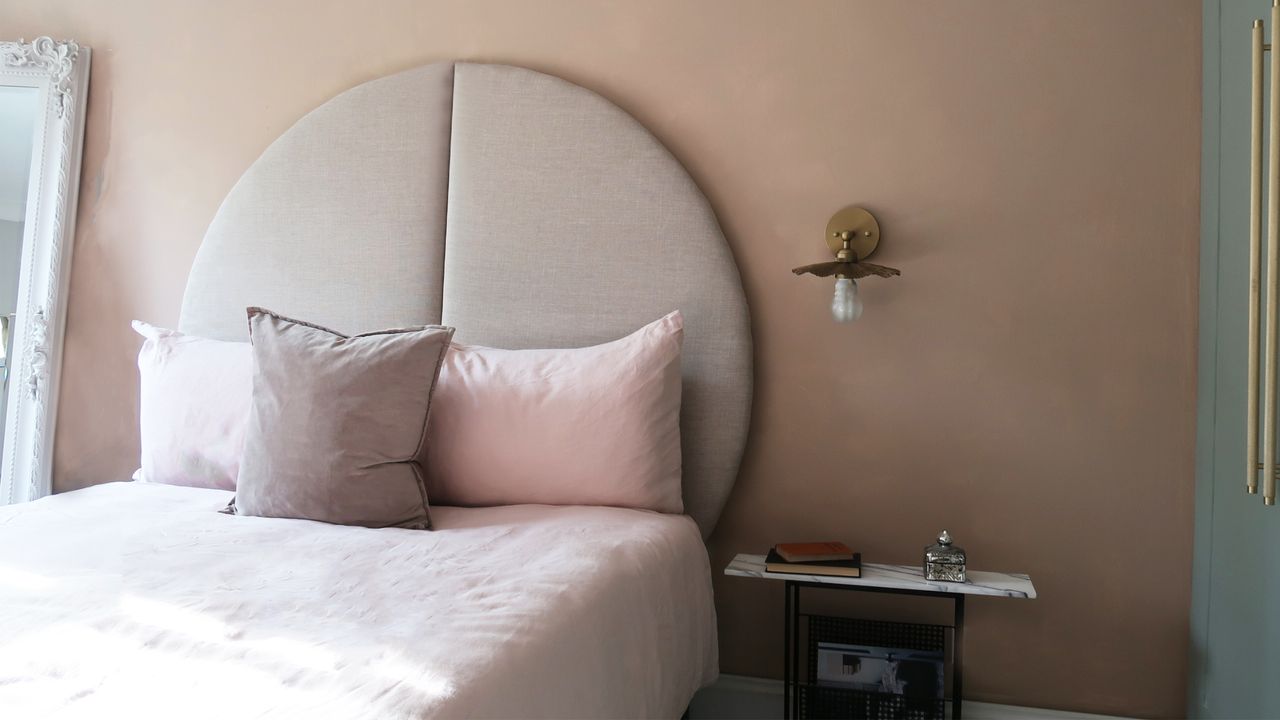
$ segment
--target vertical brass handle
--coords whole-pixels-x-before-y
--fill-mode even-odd
[[[6,398],[7,383],[9,374],[9,370],[12,364],[12,353],[9,342],[15,317],[14,314],[0,315],[0,401]],[[0,402],[0,414],[6,412],[5,403]]]
[[[1277,353],[1277,281],[1280,268],[1280,127],[1277,123],[1280,118],[1280,53],[1273,49],[1271,56],[1271,86],[1268,161],[1267,253],[1266,319],[1264,359],[1263,436],[1263,497],[1265,505],[1274,505],[1276,488]],[[1273,5],[1271,16],[1273,31],[1280,23],[1280,6]]]
[[[1251,111],[1250,194],[1248,340],[1247,445],[1246,455],[1247,491],[1256,495],[1258,488],[1258,406],[1259,384],[1259,315],[1261,295],[1261,226],[1263,91],[1264,32],[1262,20],[1255,20],[1251,32],[1252,40]]]

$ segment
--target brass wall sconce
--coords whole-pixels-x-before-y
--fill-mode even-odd
[[[862,261],[876,250],[880,237],[879,224],[871,213],[857,206],[849,206],[837,212],[827,223],[826,242],[836,257],[835,261],[802,266],[792,270],[797,275],[808,273],[821,277],[836,276],[835,292],[831,307],[833,319],[839,323],[849,323],[861,316],[864,307],[858,296],[857,279],[870,275],[885,277],[900,276],[900,270]]]

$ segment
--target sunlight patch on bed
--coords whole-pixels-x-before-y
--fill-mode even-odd
[[[136,622],[185,634],[196,639],[211,642],[222,641],[229,638],[231,629],[226,623],[202,613],[170,604],[132,595],[125,595],[120,599],[119,606],[122,612]]]
[[[58,583],[51,578],[22,569],[10,566],[0,566],[0,585],[25,592],[43,592],[51,589]]]
[[[294,666],[317,670],[332,670],[338,665],[339,657],[336,653],[311,643],[279,637],[253,641],[241,641],[242,645],[252,651],[256,651],[271,655],[287,662]]]
[[[423,698],[443,698],[454,694],[454,685],[449,679],[422,667],[411,663],[398,656],[380,658],[371,662],[368,669],[384,677],[413,688],[422,694]]]

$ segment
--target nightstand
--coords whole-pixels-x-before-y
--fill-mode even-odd
[[[961,719],[962,693],[962,652],[965,598],[970,595],[1009,598],[1034,599],[1037,593],[1029,576],[1021,574],[969,571],[965,583],[934,582],[925,580],[919,566],[864,563],[860,578],[773,573],[765,570],[765,555],[738,554],[725,570],[725,575],[784,581],[784,718],[800,717],[803,708],[809,707],[801,697],[823,690],[809,681],[801,683],[799,676],[800,656],[800,624],[802,617],[812,622],[815,617],[800,613],[800,597],[802,588],[816,588],[923,596],[952,600],[953,624],[948,626],[926,626],[936,629],[940,647],[944,628],[952,632],[952,663],[951,702],[952,718]],[[894,625],[890,623],[872,623],[877,626]],[[812,656],[809,662],[812,676]]]

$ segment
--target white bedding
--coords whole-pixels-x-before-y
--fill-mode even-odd
[[[231,493],[139,483],[115,483],[0,509],[0,717],[209,718],[678,717],[694,692],[717,676],[717,648],[708,559],[696,525],[687,517],[611,508],[524,506],[478,509],[432,508],[437,531],[352,528],[311,522],[221,515]]]

